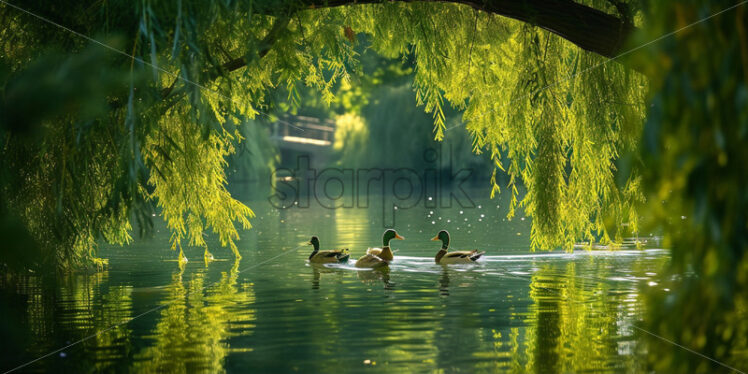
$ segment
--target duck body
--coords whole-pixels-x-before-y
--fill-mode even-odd
[[[376,268],[386,266],[395,258],[390,247],[390,241],[393,239],[405,240],[393,229],[389,229],[384,232],[382,239],[382,248],[368,248],[366,254],[358,259],[356,262],[356,267],[367,268]]]
[[[355,266],[361,268],[381,268],[389,266],[389,262],[375,255],[367,253],[356,261]]]
[[[341,249],[339,250],[326,250],[318,251],[317,253],[310,256],[309,261],[312,263],[338,263],[347,262],[350,256],[347,249]]]
[[[350,256],[348,249],[326,250],[319,250],[319,240],[317,236],[313,236],[308,244],[312,245],[314,249],[308,259],[310,263],[343,263],[348,261]]]
[[[391,261],[394,259],[394,255],[392,251],[389,246],[385,246],[387,247],[379,248],[368,248],[366,252],[368,254],[370,254],[378,257],[386,261]]]
[[[485,252],[478,252],[477,250],[467,251],[455,251],[449,252],[445,249],[441,249],[435,257],[435,262],[438,264],[452,264],[469,263],[473,263],[477,261]]]
[[[435,257],[435,262],[438,264],[457,264],[474,263],[486,252],[477,250],[465,251],[454,251],[450,252],[448,251],[450,239],[448,232],[445,230],[441,230],[436,237],[432,238],[432,241],[442,241],[442,247]]]

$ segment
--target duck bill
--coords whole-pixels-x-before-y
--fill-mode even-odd
[[[305,243],[308,245],[312,245],[314,244],[310,241],[311,242]]]
[[[398,234],[395,234],[395,239],[404,240],[406,239]]]
[[[438,241],[440,240],[438,236],[435,236],[435,237],[430,240],[432,241]]]

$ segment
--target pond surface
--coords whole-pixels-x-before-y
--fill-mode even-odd
[[[474,207],[400,209],[395,214],[397,231],[407,239],[393,242],[396,259],[387,272],[361,271],[351,265],[369,246],[380,246],[383,227],[382,207],[327,209],[313,205],[309,208],[273,209],[267,200],[247,202],[259,216],[252,221],[254,228],[244,233],[239,246],[243,257],[239,262],[213,240],[211,251],[218,260],[205,264],[200,248],[187,248],[188,264],[180,267],[169,247],[167,231],[157,222],[155,235],[125,248],[104,247],[99,253],[111,262],[107,271],[91,274],[73,274],[52,280],[32,277],[3,285],[0,297],[4,347],[0,368],[4,372],[41,357],[18,371],[219,372],[382,372],[544,372],[592,371],[627,372],[643,370],[645,351],[642,334],[634,328],[644,317],[641,291],[660,287],[658,276],[670,257],[651,240],[647,249],[530,253],[529,248],[529,219],[505,220],[507,200],[474,199]],[[442,228],[451,231],[453,249],[480,249],[488,252],[478,264],[443,267],[432,262],[439,245],[428,240]],[[350,265],[310,266],[306,261],[311,247],[304,245],[313,234],[320,237],[323,249],[348,246],[353,254]]]

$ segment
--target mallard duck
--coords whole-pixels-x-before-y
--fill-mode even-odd
[[[386,266],[392,261],[394,257],[389,245],[390,241],[393,239],[405,240],[402,236],[398,235],[396,231],[392,229],[388,229],[383,234],[383,248],[369,248],[366,254],[357,260],[355,266],[367,268],[376,268]]]
[[[332,250],[327,250],[319,251],[320,244],[317,236],[313,236],[308,244],[313,246],[313,251],[309,257],[309,261],[312,263],[338,263],[347,262],[350,256],[348,249]]]
[[[439,264],[473,263],[477,260],[485,253],[484,251],[478,252],[477,250],[467,251],[458,251],[448,252],[448,250],[450,239],[449,233],[445,230],[441,230],[435,237],[430,240],[435,241],[442,241],[442,247],[435,257],[435,262]]]
[[[392,239],[404,240],[404,238],[398,234],[395,230],[391,229],[387,229],[383,234],[382,240],[383,242],[383,248],[369,248],[366,253],[369,254],[374,255],[388,262],[393,260],[394,256],[389,244]]]

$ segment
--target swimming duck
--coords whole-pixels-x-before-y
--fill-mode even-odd
[[[383,248],[369,248],[366,254],[357,260],[355,267],[376,268],[386,266],[392,261],[394,257],[389,245],[390,241],[393,239],[405,240],[402,236],[398,235],[396,231],[392,229],[387,229],[383,235]]]
[[[484,251],[478,252],[477,250],[467,251],[458,251],[448,252],[450,238],[449,233],[445,230],[441,230],[435,237],[430,240],[435,241],[442,241],[442,247],[435,257],[435,262],[439,264],[473,263],[477,260],[485,253]]]
[[[366,253],[374,255],[388,262],[393,260],[394,256],[389,244],[392,239],[404,240],[404,238],[398,234],[395,230],[391,229],[387,229],[383,234],[382,240],[383,242],[383,248],[369,248]]]
[[[332,250],[327,250],[319,251],[320,244],[317,236],[313,236],[308,244],[313,246],[313,251],[309,257],[309,261],[312,263],[338,263],[347,262],[350,256],[348,249]]]

